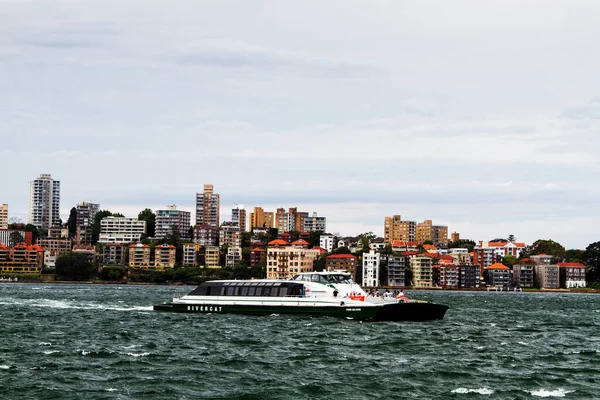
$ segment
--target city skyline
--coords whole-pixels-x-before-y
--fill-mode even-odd
[[[0,109],[5,146],[0,152],[6,164],[20,166],[5,177],[0,203],[9,205],[10,215],[27,221],[27,183],[45,171],[61,182],[61,218],[78,202],[89,199],[113,211],[135,216],[142,208],[159,209],[171,203],[193,212],[194,194],[211,181],[221,195],[222,221],[236,203],[266,208],[293,207],[327,216],[328,231],[350,235],[370,231],[383,236],[383,216],[398,214],[415,221],[430,219],[477,241],[513,234],[522,242],[551,238],[570,248],[583,248],[597,240],[599,184],[600,83],[596,77],[600,64],[596,43],[600,5],[595,2],[499,2],[455,1],[394,2],[334,1],[320,4],[226,1],[202,5],[182,0],[178,6],[149,2],[141,9],[137,3],[80,3],[57,0],[40,7],[34,2],[2,2],[0,53],[2,63]]]

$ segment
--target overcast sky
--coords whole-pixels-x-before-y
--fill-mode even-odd
[[[133,216],[146,206],[155,209],[171,204],[193,211],[196,192],[210,182],[221,195],[222,219],[227,219],[235,203],[266,208],[293,207],[327,216],[328,231],[351,235],[371,230],[382,236],[384,215],[398,214],[409,220],[432,219],[467,238],[486,240],[511,234],[528,244],[540,238],[557,240],[568,248],[584,248],[599,238],[600,173],[600,1],[380,1],[246,1],[151,1],[147,0],[51,1],[0,0],[0,152],[3,168],[0,203],[8,203],[10,216],[27,220],[28,182],[44,172],[61,181],[61,214],[65,220],[71,206],[88,198],[115,212]]]

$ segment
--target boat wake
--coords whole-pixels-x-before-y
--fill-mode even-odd
[[[105,304],[89,302],[79,302],[75,300],[64,300],[42,299],[0,299],[0,305],[34,307],[64,309],[84,309],[97,310],[120,311],[153,311],[153,306],[129,306],[121,304]]]

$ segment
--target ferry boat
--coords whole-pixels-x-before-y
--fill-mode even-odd
[[[403,296],[396,298],[388,298],[368,296],[352,278],[348,272],[335,272],[319,272],[301,273],[288,280],[223,280],[207,281],[188,294],[164,304],[154,305],[154,310],[159,311],[190,313],[230,313],[254,315],[289,314],[296,314],[312,316],[330,316],[369,321],[421,321],[442,319],[449,306],[424,301],[410,300]]]

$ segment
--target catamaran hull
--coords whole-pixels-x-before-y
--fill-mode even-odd
[[[363,306],[295,306],[273,305],[253,305],[203,304],[168,303],[154,306],[154,310],[167,312],[190,313],[244,314],[262,316],[276,314],[291,314],[309,316],[329,316],[368,321],[422,321],[442,319],[448,307],[443,305],[428,303],[399,303]]]

